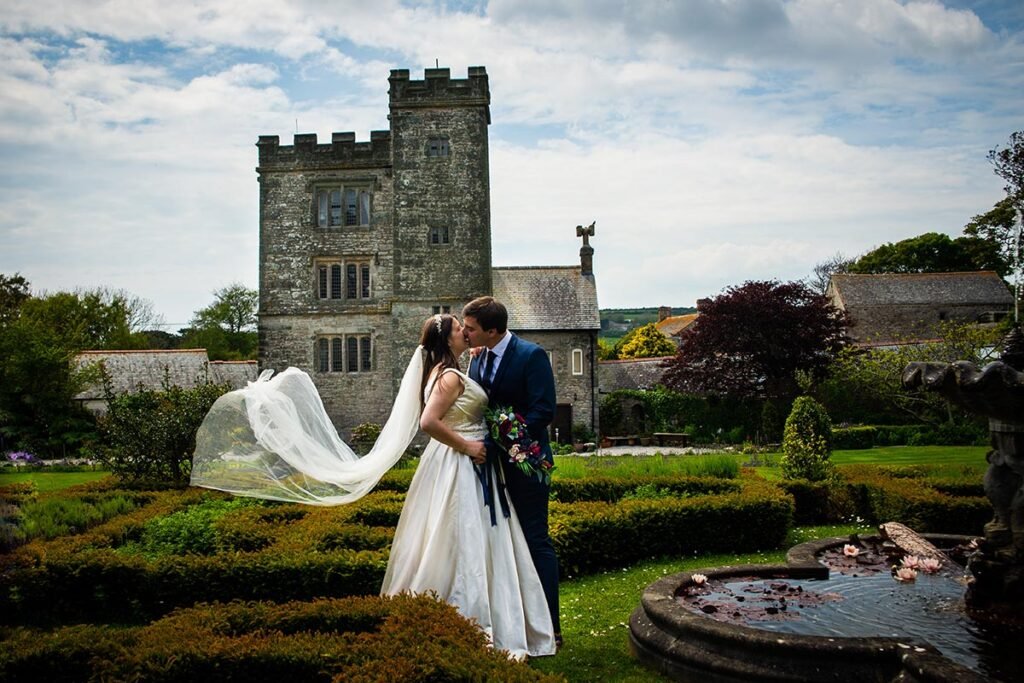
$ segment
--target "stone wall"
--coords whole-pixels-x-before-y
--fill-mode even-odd
[[[537,344],[551,353],[552,363],[556,387],[556,403],[561,404],[569,404],[573,406],[572,424],[585,423],[596,432],[599,426],[594,393],[597,389],[596,372],[596,359],[597,331],[514,331],[522,338]],[[571,354],[573,349],[583,350],[583,375],[572,375]],[[591,405],[596,408],[591,411]]]
[[[963,304],[947,304],[931,306],[887,304],[888,305],[849,307],[847,310],[854,322],[850,330],[851,337],[861,343],[874,343],[937,339],[941,336],[940,328],[943,321],[953,321],[961,323],[974,323],[993,311],[993,305]]]

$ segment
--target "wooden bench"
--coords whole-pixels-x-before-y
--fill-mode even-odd
[[[633,446],[639,444],[640,437],[637,435],[630,435],[626,436],[616,436],[606,437],[611,444],[612,447],[617,446]]]
[[[672,446],[685,447],[689,445],[690,435],[683,433],[666,433],[654,433],[653,435],[659,446],[665,447]]]

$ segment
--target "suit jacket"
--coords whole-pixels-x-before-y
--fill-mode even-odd
[[[548,427],[554,418],[556,401],[554,377],[547,352],[537,345],[513,335],[500,362],[489,392],[489,403],[492,408],[512,406],[513,410],[522,416],[532,437],[542,447],[547,459],[552,460],[548,432]],[[481,384],[482,354],[471,362],[470,377]]]

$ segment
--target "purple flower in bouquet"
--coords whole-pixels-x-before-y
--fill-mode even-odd
[[[549,483],[554,466],[545,458],[539,443],[530,436],[525,419],[510,408],[498,408],[486,411],[486,419],[491,439],[509,455],[509,462],[515,464],[526,476],[536,476],[539,481]]]

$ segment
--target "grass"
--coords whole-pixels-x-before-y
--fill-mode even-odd
[[[33,472],[0,473],[0,487],[11,484],[30,482],[34,483],[37,491],[42,492],[57,490],[80,484],[95,481],[111,475],[107,471],[59,472],[32,471]]]
[[[666,680],[654,671],[639,664],[630,654],[628,640],[628,622],[630,614],[639,604],[641,593],[649,584],[666,575],[689,570],[733,564],[784,563],[785,549],[757,553],[740,555],[712,555],[654,560],[616,571],[611,571],[562,582],[560,588],[560,613],[565,645],[557,656],[530,660],[530,665],[538,670],[563,676],[569,681],[612,681],[620,683],[662,682]],[[846,525],[842,526],[803,527],[792,530],[786,547],[812,539],[844,535],[867,530],[865,526]]]
[[[732,478],[737,477],[739,460],[737,456],[725,454],[680,456],[656,454],[652,456],[619,456],[582,458],[578,457],[555,457],[556,466],[555,477],[566,479],[582,479],[596,474],[612,477],[627,477],[635,475],[660,476],[684,474],[691,476],[706,476]]]
[[[610,476],[686,474],[700,476],[727,476],[724,472],[750,461],[752,456],[738,453],[732,454],[698,455],[657,454],[652,456],[626,456],[556,457],[556,478],[578,479],[594,473]],[[861,450],[838,450],[833,452],[832,461],[839,466],[861,464],[884,465],[922,465],[933,469],[935,474],[953,476],[967,472],[976,473],[980,477],[986,466],[985,454],[989,448],[981,446],[892,446]],[[760,453],[758,458],[773,465],[754,467],[758,474],[768,480],[781,480],[781,470],[777,467],[782,453]]]

